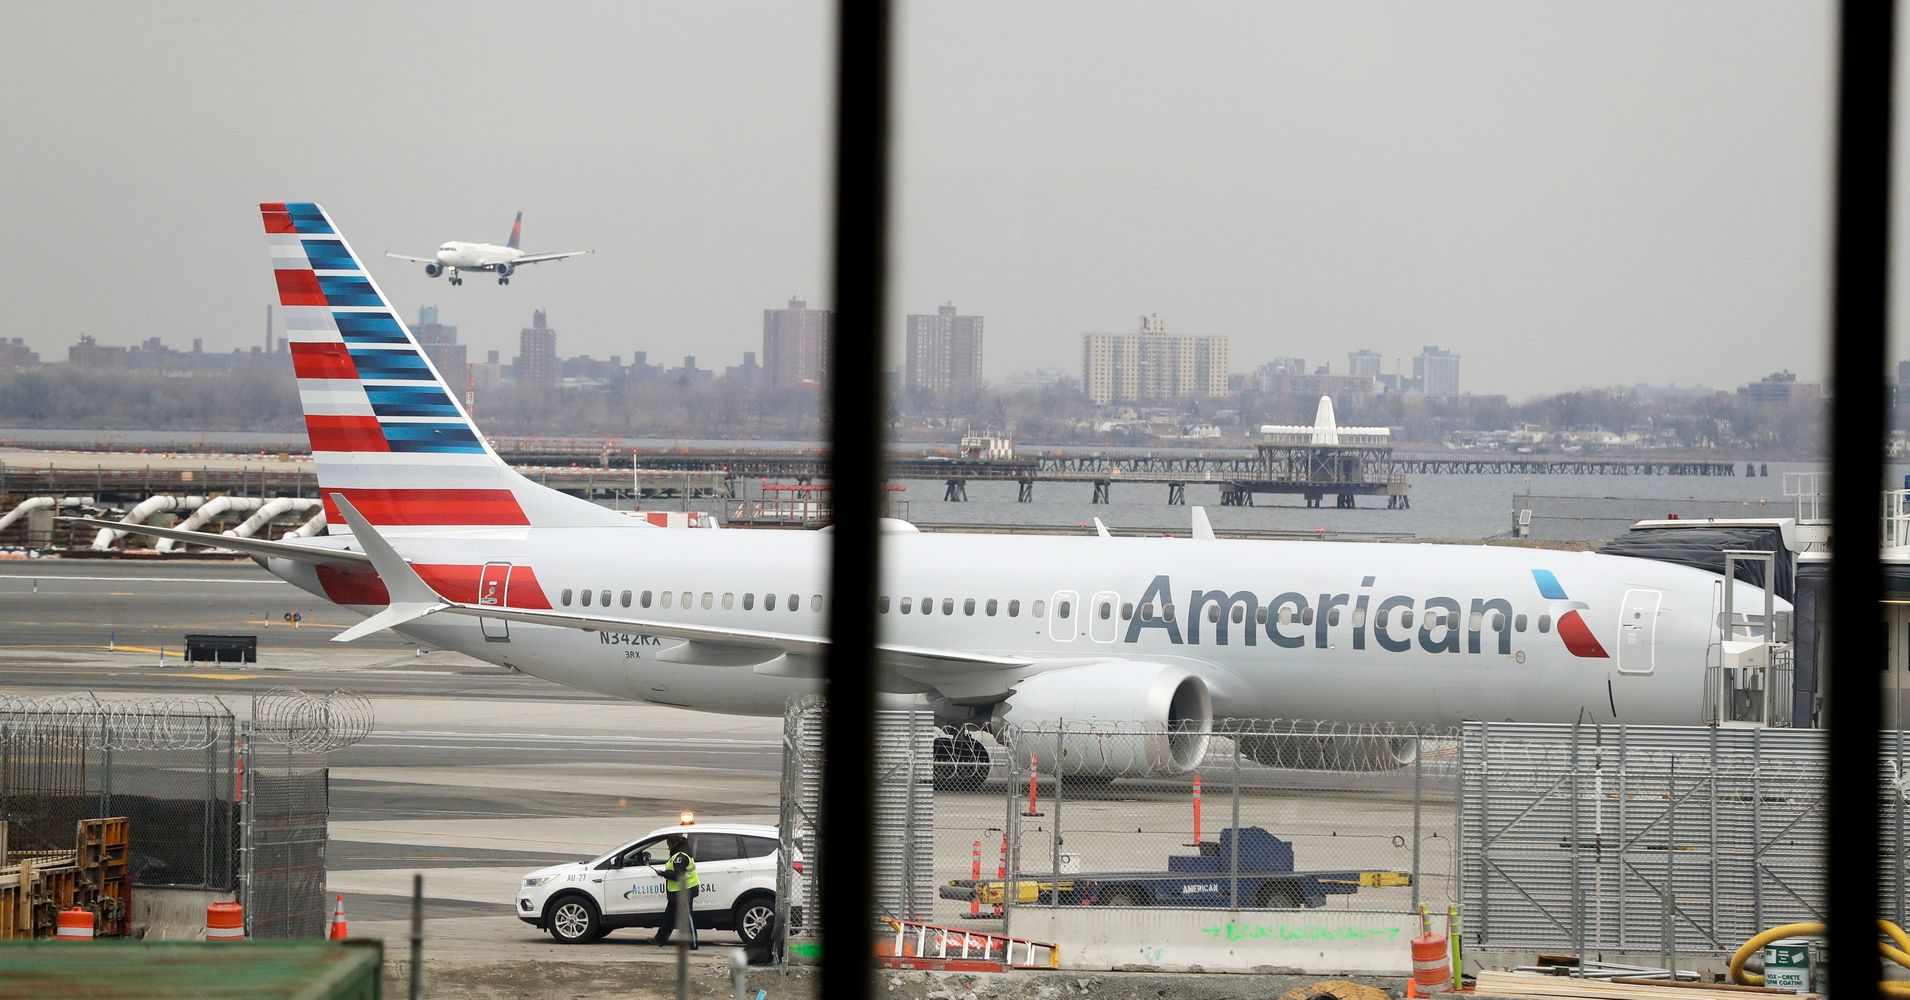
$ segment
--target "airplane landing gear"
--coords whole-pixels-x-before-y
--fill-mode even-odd
[[[498,284],[501,286],[509,284],[509,277],[498,277]]]
[[[463,283],[463,279],[454,275],[449,280],[449,285],[458,286]]]

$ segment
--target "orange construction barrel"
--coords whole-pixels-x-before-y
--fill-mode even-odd
[[[1447,940],[1444,936],[1428,933],[1412,939],[1413,978],[1420,995],[1448,990],[1452,987]]]
[[[92,940],[95,936],[96,916],[91,910],[72,908],[59,911],[56,917],[56,939],[66,941]]]
[[[216,902],[208,905],[204,934],[204,939],[208,942],[227,942],[243,940],[245,936],[243,910],[241,904],[234,902]]]

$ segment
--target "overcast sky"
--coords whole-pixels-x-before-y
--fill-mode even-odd
[[[1783,367],[1811,380],[1824,374],[1832,86],[1830,8],[1798,2],[1326,4],[955,1],[901,4],[896,318],[950,301],[986,317],[988,376],[1048,365],[1078,374],[1081,332],[1132,329],[1143,312],[1164,315],[1172,332],[1228,335],[1235,372],[1285,354],[1344,370],[1349,349],[1378,348],[1390,369],[1429,343],[1461,352],[1465,389],[1514,395],[1635,381],[1734,385]],[[324,203],[402,313],[435,303],[473,349],[513,353],[533,308],[547,309],[563,354],[684,356],[718,369],[761,347],[761,311],[795,295],[827,303],[832,7],[818,3],[328,4],[324,5],[6,3],[0,69],[0,212],[10,253],[0,280],[11,335],[56,358],[82,331],[121,344],[153,335],[221,350],[258,343],[273,291],[255,203],[286,198]],[[480,277],[455,290],[383,252],[425,253],[446,239],[502,241],[520,208],[528,250],[596,249],[596,256],[527,268],[507,289]]]

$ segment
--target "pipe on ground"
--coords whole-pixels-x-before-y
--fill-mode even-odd
[[[308,513],[323,504],[317,498],[293,498],[279,497],[265,502],[259,509],[238,526],[226,530],[222,534],[241,538],[252,537],[279,516],[288,512]]]
[[[200,506],[193,514],[177,526],[180,530],[197,531],[218,517],[229,512],[249,512],[258,510],[265,503],[261,498],[239,497],[227,495],[214,498]],[[156,550],[162,552],[176,551],[182,542],[171,538],[162,538],[157,543]]]
[[[0,515],[0,532],[4,531],[25,515],[33,511],[48,508],[60,508],[76,506],[90,506],[94,502],[92,497],[66,496],[62,497],[40,496],[26,499],[4,515]]]
[[[154,515],[175,510],[195,508],[207,502],[204,496],[157,495],[147,498],[136,505],[120,522],[126,525],[141,525]],[[127,533],[126,529],[101,528],[92,545],[92,549],[99,551],[109,551],[117,541]]]
[[[324,534],[327,524],[327,520],[321,501],[318,513],[297,528],[280,536],[281,540],[288,539],[311,537]]]

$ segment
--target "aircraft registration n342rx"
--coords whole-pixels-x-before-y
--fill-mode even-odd
[[[442,244],[432,257],[420,257],[387,252],[388,257],[425,264],[425,274],[434,278],[447,273],[450,285],[462,285],[461,272],[472,271],[495,272],[499,285],[506,285],[518,266],[547,262],[590,253],[590,250],[555,252],[527,253],[520,248],[523,212],[518,211],[505,245],[451,241]]]
[[[884,696],[929,705],[945,723],[1118,722],[1150,727],[1148,765],[1168,771],[1197,768],[1208,741],[1169,733],[1229,719],[1278,718],[1452,724],[1466,719],[1694,724],[1702,720],[1707,651],[1716,645],[1726,580],[1714,573],[1645,559],[1503,547],[1214,539],[1210,530],[1185,539],[936,535],[893,521],[884,535],[885,573],[877,605]],[[708,712],[780,715],[788,697],[818,691],[826,636],[827,533],[662,528],[527,481],[492,451],[324,211],[312,203],[266,203],[261,209],[331,535],[275,542],[148,527],[134,530],[246,551],[273,574],[366,618],[337,638],[341,642],[383,629],[577,688]],[[1735,607],[1761,607],[1760,590],[1736,581]],[[972,747],[938,749],[965,760]]]

